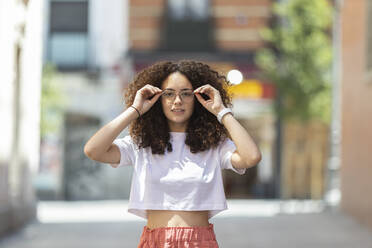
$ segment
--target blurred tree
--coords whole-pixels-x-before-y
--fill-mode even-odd
[[[332,53],[330,36],[330,32],[332,17],[332,8],[327,0],[318,0],[314,1],[304,0],[288,0],[284,1],[273,3],[273,11],[275,19],[271,28],[265,28],[261,33],[262,37],[269,45],[259,51],[255,59],[257,64],[262,72],[261,76],[275,84],[281,99],[280,103],[275,105],[276,113],[286,120],[292,119],[305,122],[311,120],[319,120],[325,123],[329,124],[331,115],[331,75]]]
[[[41,139],[43,139],[48,135],[52,134],[57,135],[61,127],[63,120],[63,112],[66,101],[66,99],[63,94],[61,85],[57,84],[54,79],[57,71],[54,65],[50,64],[45,64],[43,68],[42,77],[42,83],[41,106],[41,122],[40,126],[41,130]]]

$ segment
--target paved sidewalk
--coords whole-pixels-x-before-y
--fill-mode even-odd
[[[282,248],[334,248],[372,248],[372,231],[363,226],[347,215],[341,213],[336,209],[326,211],[322,202],[309,201],[228,200],[228,209],[209,220],[214,226],[218,242],[221,248],[264,248],[269,247]],[[93,248],[104,247],[116,248],[137,247],[142,228],[146,224],[145,220],[128,213],[127,208],[128,201],[104,201],[100,202],[38,202],[38,219],[18,232],[0,241],[0,248],[82,248],[86,247]]]

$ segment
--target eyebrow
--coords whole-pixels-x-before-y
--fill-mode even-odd
[[[169,90],[176,91],[176,90],[171,88],[167,88],[164,90]],[[182,90],[181,88],[181,92],[183,90],[193,90],[189,88],[184,88]]]

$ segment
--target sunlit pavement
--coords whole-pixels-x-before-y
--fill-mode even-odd
[[[239,200],[228,200],[229,209],[218,214],[209,221],[213,223],[219,246],[225,248],[260,248],[269,247],[330,248],[334,247],[341,248],[372,248],[372,232],[352,218],[334,209],[325,208],[323,202],[319,201]],[[145,220],[127,212],[128,201],[60,202],[38,202],[38,217],[35,221],[16,233],[0,240],[0,248],[66,248],[83,247],[96,248],[137,247],[143,227],[146,223]]]

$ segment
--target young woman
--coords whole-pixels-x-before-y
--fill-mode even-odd
[[[205,63],[187,60],[176,62],[158,62],[138,73],[125,92],[126,110],[99,130],[85,145],[84,152],[91,159],[109,164],[113,167],[134,166],[128,211],[147,220],[147,224],[143,229],[138,247],[218,247],[213,227],[209,219],[227,208],[222,179],[221,169],[230,169],[239,174],[244,174],[247,168],[254,166],[261,160],[261,153],[251,137],[233,116],[231,109],[231,98],[227,93],[226,87],[230,84],[225,77],[212,69]],[[121,139],[116,137],[130,124],[129,134]]]

